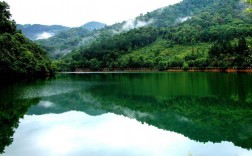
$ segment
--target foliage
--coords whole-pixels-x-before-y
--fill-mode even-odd
[[[227,68],[233,67],[242,68],[250,66],[252,59],[250,56],[251,48],[247,48],[247,56],[242,56],[246,53],[232,52],[229,57],[216,56],[213,61],[212,49],[207,48],[219,41],[232,41],[234,42],[242,36],[248,39],[251,37],[252,31],[251,25],[252,21],[251,15],[244,13],[245,6],[238,5],[239,0],[229,0],[225,1],[213,0],[204,1],[200,0],[185,0],[180,3],[139,16],[135,19],[145,22],[152,21],[148,26],[132,29],[128,31],[117,34],[113,34],[109,31],[102,30],[102,34],[88,45],[76,49],[71,53],[63,57],[60,62],[65,63],[60,65],[59,70],[68,69],[74,70],[77,68],[90,69],[90,60],[96,58],[100,68],[119,68],[123,69],[128,68],[145,68],[163,70],[170,68],[183,68],[183,65],[187,65],[185,69],[190,68],[201,68],[201,69],[214,67]],[[239,53],[241,59],[239,61],[243,63],[234,64],[228,64],[229,58],[238,57],[234,55]],[[171,55],[168,51],[176,51]],[[218,53],[226,53],[223,51]],[[245,58],[247,62],[244,64]],[[208,50],[211,53],[208,55]],[[204,47],[199,45],[207,46]]]
[[[252,12],[252,10],[251,6],[249,7],[247,8],[246,11],[247,12],[249,13]],[[249,3],[251,4],[249,5],[252,5],[252,0],[244,0],[244,2]]]
[[[18,127],[19,123],[19,119],[22,118],[27,111],[30,106],[39,102],[39,99],[28,99],[24,100],[18,100],[8,103],[2,103],[2,101],[1,100],[0,107],[0,154],[4,152],[4,148],[9,145],[13,142],[13,135],[16,128]]]
[[[222,68],[234,67],[235,68],[242,68],[251,67],[252,65],[252,60],[251,58],[252,54],[252,50],[250,50],[247,44],[245,37],[241,37],[240,39],[239,37],[238,43],[233,44],[232,45],[230,41],[226,40],[219,40],[213,44],[209,51],[209,61],[211,62],[210,65],[213,66],[218,66]]]
[[[97,30],[104,28],[106,25],[103,23],[92,21],[93,22],[89,22],[83,25],[82,27],[90,31]]]
[[[193,68],[199,68],[201,69],[215,67],[224,68],[243,68],[251,66],[251,42],[247,43],[246,53],[240,53],[239,48],[234,45],[238,43],[238,39],[244,36],[244,39],[250,40],[252,32],[252,21],[251,14],[245,14],[246,5],[239,3],[239,0],[229,0],[225,1],[215,0],[185,0],[180,3],[150,12],[145,15],[141,15],[134,20],[132,24],[135,26],[130,29],[124,28],[128,21],[103,28],[103,29],[91,31],[81,28],[77,28],[62,32],[48,40],[42,40],[38,42],[45,47],[54,58],[61,58],[55,61],[59,70],[67,70],[86,69],[97,70],[105,68],[114,69],[118,68],[122,69],[129,68],[144,68],[161,70],[165,70],[171,68],[182,68],[186,69]],[[137,27],[138,22],[146,23],[144,27]],[[225,43],[231,43],[221,47],[218,41]],[[231,59],[240,63],[230,63]],[[212,50],[217,47],[222,48],[216,51]],[[63,53],[70,53],[62,57]]]
[[[117,26],[116,23],[114,26],[102,28],[106,25],[96,22],[90,22],[80,27],[72,28],[71,28],[65,31],[62,31],[47,39],[36,40],[35,42],[39,44],[46,49],[49,54],[50,58],[55,59],[57,59],[77,48],[81,48],[81,47],[89,45],[92,42],[99,36],[111,36],[113,33],[110,29],[116,30]]]
[[[47,73],[53,73],[53,67],[50,61],[46,56],[46,52],[37,45],[28,40],[22,33],[16,30],[15,22],[10,20],[11,14],[10,16],[9,8],[8,4],[4,2],[0,2],[0,16],[1,20],[0,25],[0,73],[6,75],[4,74],[31,75],[44,75]]]

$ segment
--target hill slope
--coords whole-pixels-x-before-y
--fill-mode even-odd
[[[218,0],[185,0],[180,3],[137,17],[135,21],[140,21],[148,23],[146,27],[137,28],[115,35],[110,36],[103,35],[98,38],[88,46],[77,49],[72,53],[64,57],[63,60],[58,61],[60,70],[74,70],[78,68],[88,68],[93,70],[97,70],[101,68],[153,68],[163,70],[170,68],[181,67],[188,69],[189,67],[206,68],[218,67],[223,68],[231,67],[244,68],[252,66],[251,50],[252,18],[252,14],[245,13],[246,5],[238,0],[228,0],[224,1]],[[169,51],[174,51],[175,47],[178,52],[172,52],[171,56]]]
[[[44,75],[52,72],[52,68],[51,61],[46,57],[46,52],[37,45],[33,43],[29,40],[19,31],[16,28],[15,22],[10,20],[11,15],[9,11],[9,7],[7,3],[4,2],[0,2],[0,59],[0,72],[3,77],[10,74],[15,75],[27,75],[31,76],[38,75]]]
[[[105,27],[105,24],[98,22],[89,22],[80,27],[72,28],[62,31],[51,37],[47,39],[45,39],[37,40],[36,42],[46,49],[49,54],[50,57],[56,59],[54,58],[59,58],[65,54],[66,54],[72,51],[73,49],[78,48],[81,46],[83,46],[87,45],[94,40],[101,34],[100,30]]]

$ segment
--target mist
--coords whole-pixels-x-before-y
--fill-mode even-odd
[[[42,39],[46,39],[51,37],[55,35],[54,33],[44,32],[42,33],[37,35],[36,41],[37,40]]]
[[[129,31],[129,30],[138,28],[150,25],[153,21],[154,20],[150,20],[146,22],[144,21],[140,21],[135,19],[133,20],[132,18],[131,20],[125,21],[122,27],[122,31]]]
[[[176,20],[178,24],[179,23],[182,23],[192,18],[191,16],[187,16],[185,17],[181,17]]]

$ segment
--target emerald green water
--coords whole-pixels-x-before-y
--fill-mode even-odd
[[[34,82],[21,82],[13,84],[1,84],[0,91],[0,137],[0,152],[4,152],[3,155],[119,155],[226,155],[252,155],[252,74],[218,73],[163,72],[161,73],[90,73],[68,74],[59,74],[54,78],[43,81],[39,80]]]

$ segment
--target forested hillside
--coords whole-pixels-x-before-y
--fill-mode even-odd
[[[53,36],[47,39],[36,40],[36,44],[37,43],[46,49],[50,57],[50,58],[55,59],[59,58],[68,53],[72,51],[73,49],[78,48],[81,46],[83,46],[87,45],[93,41],[101,34],[99,30],[105,27],[105,24],[98,22],[89,22],[80,27],[71,28],[64,31],[59,32]]]
[[[144,68],[164,70],[178,67],[186,69],[191,68],[220,68],[224,69],[229,68],[247,68],[252,66],[252,52],[251,48],[252,42],[252,14],[246,11],[250,4],[239,0],[185,0],[180,3],[142,15],[136,18],[136,21],[140,21],[148,23],[146,26],[134,29],[114,35],[103,35],[98,38],[88,46],[84,46],[74,51],[57,62],[59,70],[75,70],[78,68],[85,69],[98,70],[101,68]]]
[[[9,11],[9,7],[7,3],[1,1],[0,4],[0,72],[2,76],[10,75],[27,75],[31,76],[40,75],[44,75],[52,72],[53,68],[51,62],[46,55],[46,52],[37,45],[38,44],[33,43],[22,34],[21,32],[16,29],[15,21],[10,20],[11,15]]]

